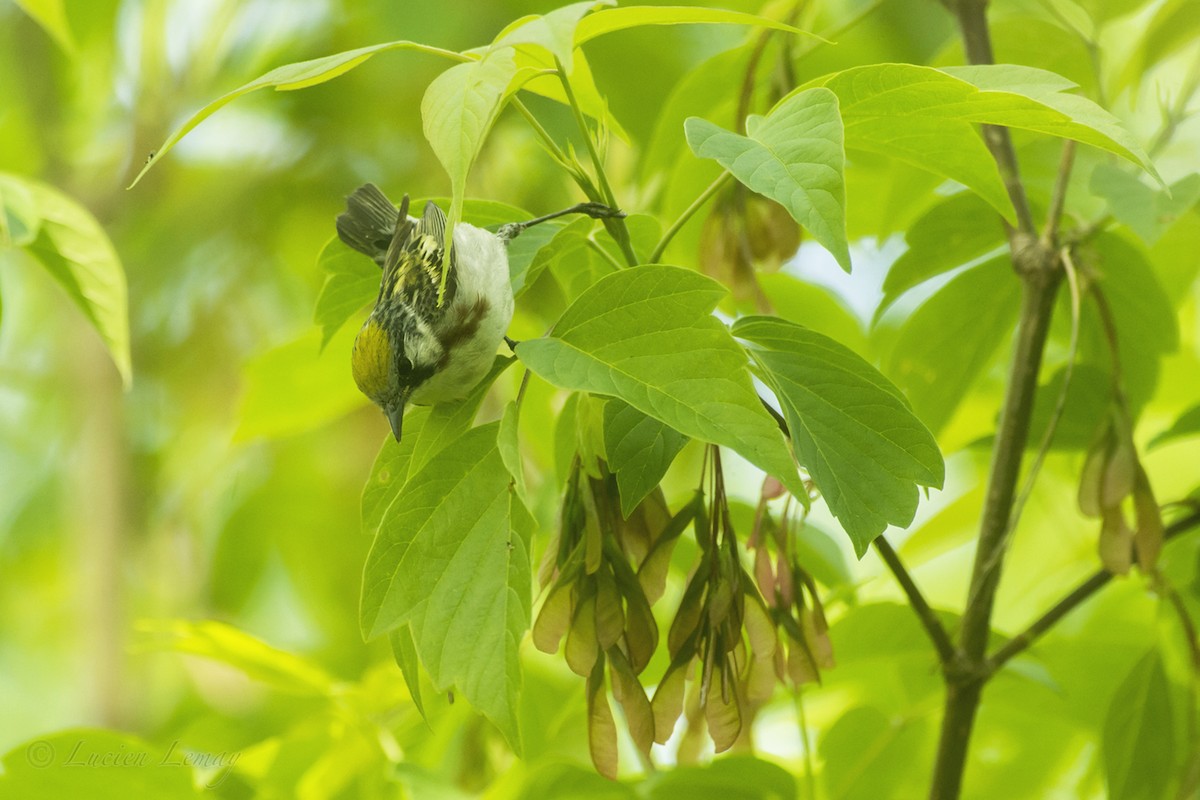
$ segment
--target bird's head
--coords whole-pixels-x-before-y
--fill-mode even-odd
[[[401,439],[403,413],[409,397],[438,370],[446,352],[427,324],[403,304],[380,304],[370,316],[357,336],[352,353],[352,373],[358,388],[386,414],[397,442]]]

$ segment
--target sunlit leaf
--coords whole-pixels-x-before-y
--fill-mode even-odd
[[[702,766],[676,766],[669,770],[661,770],[649,777],[646,784],[646,797],[650,800],[674,800],[679,797],[694,800],[795,800],[803,795],[797,795],[796,779],[787,770],[775,763],[748,755],[737,754],[717,759]]]
[[[336,238],[329,241],[318,256],[318,266],[328,275],[318,297],[314,312],[314,323],[322,327],[321,348],[325,347],[333,336],[348,319],[375,299],[379,292],[380,269],[374,262],[353,250]]]
[[[388,635],[394,658],[400,669],[411,698],[419,713],[424,717],[425,713],[420,686],[419,658],[413,638],[411,629],[406,625],[391,631]]]
[[[646,415],[621,400],[613,398],[606,403],[604,409],[604,428],[605,448],[610,468],[616,475],[623,513],[627,518],[649,493],[658,485],[674,458],[687,442],[687,438],[655,418]]]
[[[130,189],[188,133],[214,113],[237,98],[259,89],[272,88],[278,91],[297,90],[329,81],[359,66],[376,54],[390,50],[409,49],[437,55],[457,61],[468,61],[468,57],[454,52],[414,42],[401,40],[373,45],[276,68],[209,103],[193,115],[171,134],[150,157],[130,185]]]
[[[575,42],[578,46],[598,37],[624,29],[655,25],[700,24],[732,24],[762,27],[809,36],[825,41],[816,35],[767,18],[741,12],[683,6],[629,6],[619,8],[603,9],[582,19],[577,26]]]
[[[512,510],[511,480],[497,447],[498,422],[471,430],[434,456],[411,478],[400,497],[386,510],[365,568],[361,612],[362,633],[371,638],[410,624],[420,658],[439,690],[456,684],[468,701],[494,722],[513,746],[520,746],[514,706],[521,679],[516,648],[530,621],[529,528],[517,522],[524,517]],[[457,545],[447,549],[447,537]]]
[[[900,391],[859,356],[830,339],[795,324],[768,317],[746,317],[735,323],[733,335],[750,343],[750,351],[781,402],[798,459],[806,467],[829,506],[850,537],[860,558],[872,540],[890,524],[904,527],[912,521],[918,501],[918,486],[941,488],[944,478],[944,465],[934,437],[913,414]]]
[[[572,63],[572,57],[575,46],[576,28],[581,19],[594,9],[616,5],[615,0],[585,0],[553,10],[543,15],[532,15],[519,19],[500,33],[495,40],[495,45],[509,45],[534,44],[546,49],[552,56],[569,68]]]
[[[747,137],[728,131],[695,116],[686,122],[685,129],[689,144],[697,156],[716,159],[749,188],[780,203],[814,238],[831,252],[842,267],[849,273],[851,267],[846,234],[843,132],[837,96],[828,90],[817,88],[789,95],[765,117],[751,116],[746,121]]]
[[[23,243],[25,250],[42,264],[80,309],[99,334],[128,388],[132,379],[126,280],[120,260],[103,228],[88,210],[71,198],[48,185],[11,176],[0,176],[0,189],[3,193],[6,234]]]
[[[550,337],[521,343],[516,349],[522,361],[543,378],[560,387],[617,397],[683,434],[734,449],[757,466],[784,481],[799,497],[805,494],[781,433],[758,399],[751,384],[743,352],[710,312],[725,292],[717,283],[690,271],[668,266],[645,266],[623,270],[602,279],[584,293],[563,314]]]
[[[1154,437],[1148,446],[1153,448],[1177,439],[1200,434],[1200,405],[1196,405],[1182,413],[1171,426]]]
[[[1172,184],[1169,190],[1156,189],[1147,185],[1136,177],[1111,165],[1101,164],[1093,171],[1089,188],[1092,193],[1105,199],[1113,216],[1130,227],[1147,245],[1153,245],[1180,216],[1195,206],[1200,199],[1200,174],[1194,173]]]
[[[66,53],[73,54],[75,50],[75,44],[63,0],[15,0],[17,6],[21,8],[40,26],[45,30]]]

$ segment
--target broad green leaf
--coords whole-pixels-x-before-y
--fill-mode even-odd
[[[17,6],[21,8],[68,54],[73,54],[75,50],[75,43],[64,5],[63,0],[15,0]]]
[[[314,329],[298,339],[270,350],[252,359],[244,368],[245,387],[239,410],[239,422],[234,439],[246,440],[258,437],[274,438],[292,435],[322,426],[369,402],[358,390],[350,375],[350,356],[356,332],[343,328],[322,351],[322,335]]]
[[[1116,119],[1083,97],[1063,93],[1071,83],[1060,76],[1031,68],[1000,65],[938,69],[908,64],[878,64],[853,68],[816,79],[796,92],[821,85],[838,94],[847,147],[892,156],[968,186],[1011,221],[1012,208],[993,161],[974,127],[978,124],[998,124],[1077,140],[1126,157],[1157,177],[1152,164]]]
[[[976,195],[971,193],[960,193],[944,200],[932,208],[912,225],[904,235],[908,249],[889,268],[883,284],[884,295],[876,312],[876,320],[906,291],[933,277],[964,265],[1004,245],[1005,233],[993,210]]]
[[[826,796],[843,800],[874,800],[885,797],[913,797],[915,788],[910,781],[918,771],[927,770],[923,744],[929,721],[918,715],[892,720],[880,709],[869,706],[859,706],[842,714],[820,739],[819,750],[824,766],[821,777],[825,787]],[[927,781],[926,774],[921,774],[922,781]]]
[[[394,658],[401,672],[412,701],[420,714],[425,718],[425,714],[420,685],[420,663],[410,626],[402,626],[390,632],[388,636],[392,649]]]
[[[359,66],[378,53],[391,50],[408,49],[437,55],[457,61],[468,61],[469,57],[450,51],[414,42],[402,40],[373,45],[276,68],[214,100],[195,113],[169,136],[147,161],[128,188],[135,186],[147,172],[165,156],[185,135],[218,110],[239,97],[259,89],[272,88],[278,91],[298,90],[329,81]]]
[[[621,400],[612,398],[604,406],[604,438],[609,467],[616,475],[623,515],[628,517],[661,480],[675,457],[689,439],[653,417],[648,416]]]
[[[745,317],[733,325],[733,335],[750,343],[750,352],[777,395],[789,427],[796,456],[807,469],[832,511],[848,534],[861,558],[872,540],[890,524],[903,527],[912,521],[918,502],[918,486],[942,488],[945,465],[931,432],[914,416],[900,391],[863,359],[835,341],[796,324],[769,317]]]
[[[237,759],[228,753],[202,754],[185,750],[178,744],[168,747],[160,747],[120,732],[95,728],[76,728],[44,735],[16,746],[0,759],[0,796],[8,800],[41,800],[45,798],[87,798],[91,800],[126,800],[130,798],[154,798],[158,800],[197,800],[214,794],[197,790],[193,785],[194,775],[189,756],[201,757],[207,755],[216,769],[205,783],[219,786]]]
[[[520,680],[517,647],[530,622],[529,525],[510,489],[511,480],[497,446],[498,423],[472,429],[438,453],[410,479],[400,497],[387,508],[366,563],[361,608],[361,631],[370,639],[409,624],[420,659],[440,691],[456,685],[471,704],[496,724],[514,747],[520,748],[515,709]]]
[[[620,399],[687,436],[729,447],[763,470],[781,479],[800,498],[806,495],[782,435],[754,392],[747,369],[745,354],[711,312],[725,292],[715,281],[682,268],[655,265],[631,268],[608,275],[586,291],[563,313],[551,336],[518,344],[518,357],[537,374],[561,388],[587,391]]]
[[[1020,294],[1020,282],[1012,272],[1007,254],[971,268],[955,277],[915,311],[901,327],[893,350],[885,365],[885,371],[904,391],[920,419],[936,434],[943,428],[998,346],[1011,332],[1016,320]]]
[[[774,763],[747,755],[735,755],[715,760],[705,766],[678,766],[652,774],[646,782],[645,797],[649,800],[674,800],[681,797],[690,800],[795,800],[797,796],[796,781],[788,771]]]
[[[1148,245],[1152,245],[1185,213],[1200,201],[1200,174],[1194,173],[1172,184],[1169,190],[1160,190],[1148,186],[1136,177],[1111,165],[1100,163],[1092,173],[1089,187],[1092,194],[1102,197],[1108,204],[1109,210],[1116,219],[1127,225]]]
[[[698,156],[717,160],[749,188],[778,202],[830,252],[848,273],[851,268],[845,226],[845,202],[843,133],[837,98],[830,90],[817,88],[790,95],[765,117],[751,116],[746,121],[747,136],[737,135],[700,118],[691,118],[684,124],[688,143]]]
[[[24,233],[19,238],[26,239],[36,231],[36,237],[25,245],[25,249],[43,265],[79,307],[100,335],[127,387],[132,381],[126,279],[118,256],[102,227],[87,209],[66,195],[47,185],[10,176],[3,176],[6,216],[11,224],[7,209],[11,198],[15,198]],[[39,223],[35,226],[28,201],[32,199],[32,208]]]
[[[0,173],[0,248],[18,248],[26,246],[35,241],[39,232],[41,221],[33,194],[24,179]]]
[[[515,298],[520,297],[538,277],[545,263],[542,259],[542,252],[569,223],[553,220],[529,228],[508,244],[508,253],[510,278]],[[539,269],[534,269],[535,264],[539,265]]]
[[[531,44],[542,47],[569,70],[573,62],[576,28],[581,19],[594,9],[616,5],[615,0],[585,0],[553,10],[543,15],[531,15],[520,19],[511,24],[496,37],[494,45],[514,45]]]
[[[516,65],[510,48],[490,49],[480,60],[457,65],[445,71],[431,82],[422,98],[421,111],[424,133],[438,159],[450,177],[452,197],[445,233],[444,268],[448,265],[454,226],[461,220],[467,176],[501,108],[509,84],[516,72]]]
[[[618,31],[643,26],[689,24],[734,24],[761,27],[809,36],[826,43],[822,37],[764,17],[733,11],[682,6],[628,6],[601,10],[582,18],[576,28],[575,45],[579,46],[595,38]]]
[[[1195,436],[1200,433],[1200,405],[1196,405],[1182,413],[1169,428],[1155,436],[1149,444],[1150,449],[1180,438]]]
[[[1127,675],[1112,697],[1104,723],[1103,747],[1108,796],[1114,800],[1153,800],[1167,796],[1175,763],[1174,714],[1170,688],[1159,651],[1155,649],[1142,658]]]
[[[460,401],[439,404],[432,407],[413,407],[405,413],[403,439],[399,442],[387,435],[374,463],[362,496],[361,511],[364,532],[374,535],[387,508],[400,493],[410,477],[419,471],[444,448],[455,441],[469,429],[495,379],[516,360],[511,357],[497,356],[492,368],[469,395]]]
[[[318,257],[318,266],[328,275],[317,300],[314,312],[314,323],[322,327],[321,348],[327,346],[331,338],[351,316],[372,302],[379,293],[380,269],[373,261],[348,247],[335,237],[327,243]]]
[[[295,655],[271,646],[260,640],[227,624],[210,620],[148,620],[138,623],[139,649],[161,649],[190,654],[214,660],[239,670],[251,678],[287,692],[303,694],[328,695],[334,687],[334,680],[317,665]]]

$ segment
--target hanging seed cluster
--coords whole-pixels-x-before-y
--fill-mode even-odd
[[[730,515],[718,450],[710,446],[700,490],[678,513],[670,515],[660,489],[649,495],[627,519],[622,516],[615,480],[600,460],[593,476],[575,460],[566,488],[559,532],[538,572],[546,597],[532,630],[535,646],[550,654],[562,649],[569,668],[587,680],[589,747],[598,772],[613,778],[617,773],[617,731],[606,687],[621,706],[632,741],[648,758],[653,743],[665,743],[672,734],[688,698],[700,710],[717,752],[730,748],[780,681],[798,684],[819,679],[819,668],[832,666],[832,656],[815,584],[794,559],[786,529],[772,524],[761,500],[755,526],[757,553],[772,561],[769,569],[756,566],[754,577],[745,569]],[[666,635],[669,665],[650,700],[641,678],[657,647],[660,633],[650,607],[664,593],[671,554],[679,537],[690,525],[701,552]]]
[[[1164,527],[1160,510],[1145,471],[1139,460],[1132,438],[1132,426],[1122,408],[1114,407],[1087,456],[1081,476],[1078,499],[1080,509],[1087,516],[1101,519],[1099,542],[1099,555],[1106,569],[1117,574],[1127,574],[1134,559],[1143,572],[1153,572],[1164,541]],[[1133,528],[1128,525],[1126,506],[1132,506]]]

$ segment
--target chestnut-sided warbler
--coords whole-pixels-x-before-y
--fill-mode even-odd
[[[570,213],[583,213],[596,218],[624,215],[602,204],[586,203],[536,219],[502,225],[496,233],[460,221],[454,228],[449,269],[441,299],[444,236],[447,222],[444,212],[433,202],[427,202],[420,219],[408,215],[409,197],[405,194],[398,209],[374,184],[365,184],[347,197],[347,210],[337,218],[337,232],[343,243],[373,259],[383,270],[376,305],[357,336],[352,353],[352,374],[359,389],[385,412],[397,441],[401,438],[403,412],[408,403],[428,405],[466,397],[489,370],[512,317],[514,304],[506,248],[506,243],[532,225]]]

